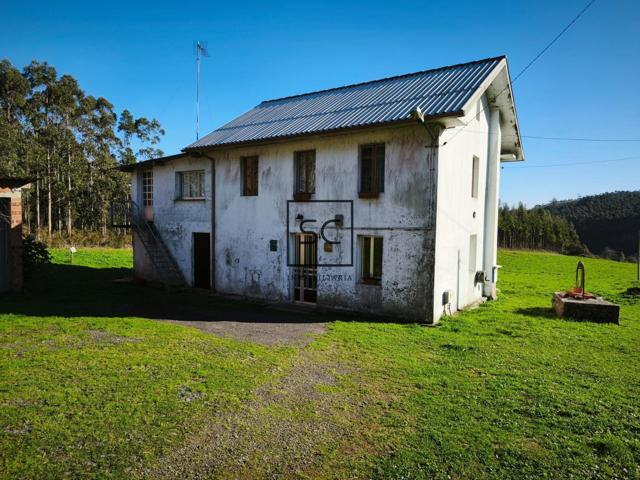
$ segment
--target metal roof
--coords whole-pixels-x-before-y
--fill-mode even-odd
[[[14,189],[23,187],[33,182],[34,180],[29,178],[17,177],[0,177],[0,188],[9,188]]]
[[[175,160],[188,156],[184,153],[177,154],[161,157],[146,160],[137,162],[137,163],[121,165],[118,167],[120,171],[127,172],[132,172],[137,169],[144,168],[150,168],[154,165],[158,164],[160,165],[166,162]]]
[[[462,108],[505,57],[501,56],[487,59],[336,88],[261,102],[251,110],[188,146],[183,150],[189,150],[251,142],[390,123],[409,120],[411,112],[417,105],[426,117],[462,115]]]

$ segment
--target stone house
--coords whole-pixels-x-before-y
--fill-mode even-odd
[[[524,159],[506,57],[497,57],[348,86],[266,101],[173,155],[124,167],[132,176],[134,268],[138,278],[214,289],[220,293],[280,302],[291,302],[433,323],[443,315],[495,296],[498,267],[496,261],[500,163]]]

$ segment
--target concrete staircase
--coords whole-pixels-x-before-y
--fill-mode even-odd
[[[162,239],[160,233],[152,222],[147,221],[142,210],[134,201],[113,202],[111,210],[111,223],[113,228],[131,228],[134,240],[136,236],[144,248],[156,272],[158,280],[167,287],[181,287],[187,284],[175,260]]]
[[[154,266],[158,277],[163,284],[168,287],[180,287],[186,284],[183,276],[175,260],[166,246],[154,224],[141,217],[138,221],[132,221],[133,234],[137,236],[147,252],[147,254]]]

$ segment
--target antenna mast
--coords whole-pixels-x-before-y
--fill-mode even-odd
[[[199,138],[199,109],[200,87],[200,66],[201,58],[209,56],[206,46],[203,41],[197,41],[196,44],[196,140],[200,139]]]

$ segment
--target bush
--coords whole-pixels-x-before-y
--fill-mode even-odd
[[[51,256],[47,249],[47,247],[44,243],[37,240],[32,234],[23,238],[23,258],[24,274],[26,278],[29,278],[33,272],[43,265],[51,263]]]

